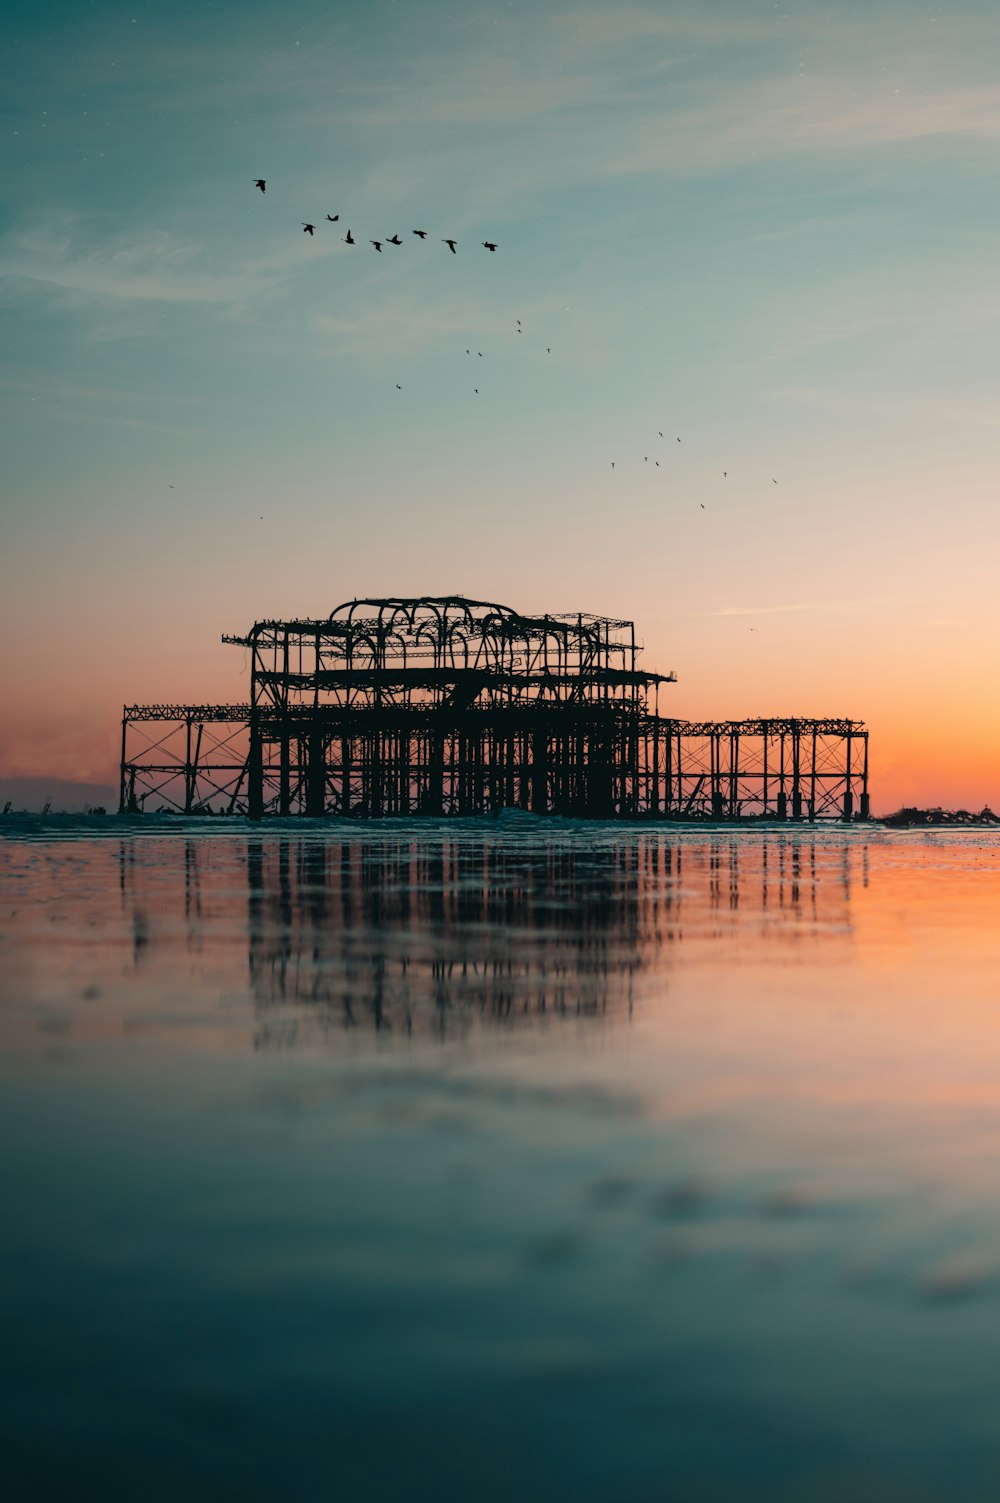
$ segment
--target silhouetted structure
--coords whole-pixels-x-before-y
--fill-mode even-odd
[[[869,817],[867,732],[858,721],[801,719],[692,723],[660,716],[659,689],[675,677],[640,671],[633,623],[584,614],[528,617],[496,604],[447,597],[348,601],[322,620],[258,621],[247,635],[222,638],[250,653],[250,703],[230,706],[126,706],[123,715],[120,808],[139,811],[151,795],[178,812],[340,816],[473,815],[509,808],[579,817],[738,818],[752,816],[799,819]]]

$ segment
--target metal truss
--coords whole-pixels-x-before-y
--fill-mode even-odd
[[[633,623],[588,615],[524,616],[498,605],[455,597],[350,601],[322,619],[258,622],[246,636],[223,638],[251,652],[250,703],[229,706],[133,705],[123,711],[120,808],[133,811],[154,807],[186,812],[325,816],[471,815],[513,808],[583,817],[845,819],[868,816],[868,734],[861,723],[847,720],[759,719],[731,722],[683,722],[659,715],[658,691],[675,677],[640,671]]]

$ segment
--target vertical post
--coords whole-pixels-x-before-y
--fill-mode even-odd
[[[787,817],[786,768],[786,738],[784,728],[779,732],[779,790],[777,800],[776,817],[783,822]]]
[[[126,779],[127,733],[127,715],[123,708],[121,736],[120,786],[119,813],[125,813],[128,807],[128,793]]]
[[[869,743],[868,732],[864,731],[863,736],[864,756],[863,765],[861,803],[860,813],[862,819],[870,819],[870,806],[868,782],[869,772]]]
[[[853,797],[852,774],[853,753],[852,728],[849,724],[846,737],[846,762],[843,807],[843,822],[850,822],[853,816]]]
[[[247,774],[248,818],[253,821],[260,821],[263,816],[264,801],[263,790],[263,749],[259,713],[253,706],[250,713],[249,744]]]
[[[533,731],[531,746],[531,807],[533,812],[543,814],[547,812],[547,738],[547,734],[544,728]]]
[[[812,730],[810,785],[810,793],[808,809],[809,822],[814,822],[816,815],[817,752],[817,729],[814,723]]]
[[[792,729],[792,820],[801,820],[802,810],[800,747],[800,729],[799,722],[794,721]]]
[[[768,777],[768,762],[769,728],[766,720],[763,724],[763,755],[762,778],[762,803],[761,814],[766,817],[768,810],[769,782]]]
[[[192,717],[189,713],[185,718],[186,737],[185,742],[184,789],[184,812],[190,815],[193,804],[194,784],[192,764]]]
[[[322,817],[325,812],[326,773],[325,758],[325,737],[321,726],[315,725],[309,729],[307,746],[306,797],[305,813],[309,817]]]

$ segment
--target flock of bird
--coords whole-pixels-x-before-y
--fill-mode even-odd
[[[399,247],[404,243],[398,233],[379,239],[371,239],[367,242],[374,247],[375,251],[381,255],[384,243]],[[442,243],[446,244],[453,255],[457,254],[457,238],[442,237]],[[303,221],[302,226],[303,233],[314,236],[316,228],[316,223]],[[358,244],[349,227],[342,243],[352,246]],[[485,241],[480,243],[488,252],[495,253],[498,248],[498,242]],[[254,185],[262,194],[266,194],[266,179],[253,179]],[[410,233],[423,241],[428,238],[428,231],[415,229]],[[339,222],[340,217],[339,213],[333,215],[326,213],[325,220],[331,224]]]
[[[398,233],[379,239],[370,239],[368,243],[381,255],[384,244],[400,247],[404,242]],[[446,244],[453,255],[457,253],[457,239],[443,236],[441,243]],[[314,236],[316,228],[316,223],[301,221],[303,233]],[[262,194],[266,193],[266,178],[253,179],[254,185]],[[358,243],[348,228],[342,242],[352,247]],[[488,252],[493,253],[498,249],[498,242],[485,241],[480,243]],[[414,228],[412,235],[424,242],[428,237],[428,231]],[[325,220],[331,224],[339,223],[340,215],[326,213]],[[523,331],[521,320],[516,320],[516,332],[519,336]],[[616,460],[610,460],[610,468],[616,470]],[[403,391],[402,385],[395,382],[395,390]],[[723,470],[722,475],[723,479],[728,479],[728,471]],[[653,460],[655,467],[661,467],[658,459]],[[466,356],[472,356],[472,349],[466,349]],[[473,393],[479,395],[479,387],[473,387]],[[659,439],[664,439],[664,433],[658,430]],[[482,358],[482,351],[475,351],[477,357]],[[546,346],[546,354],[551,355],[551,348]],[[649,464],[649,456],[645,455],[644,462]],[[681,444],[681,438],[676,436],[676,443]],[[777,485],[777,480],[772,476],[772,484]],[[699,503],[702,510],[706,509],[704,503]]]

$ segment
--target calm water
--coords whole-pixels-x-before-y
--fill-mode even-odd
[[[138,834],[45,831],[31,821],[0,842],[2,1474],[23,1498],[509,1500],[995,1500],[1000,1484],[1000,838],[834,830],[729,834],[570,827],[515,818],[509,823],[254,834],[236,823]]]

